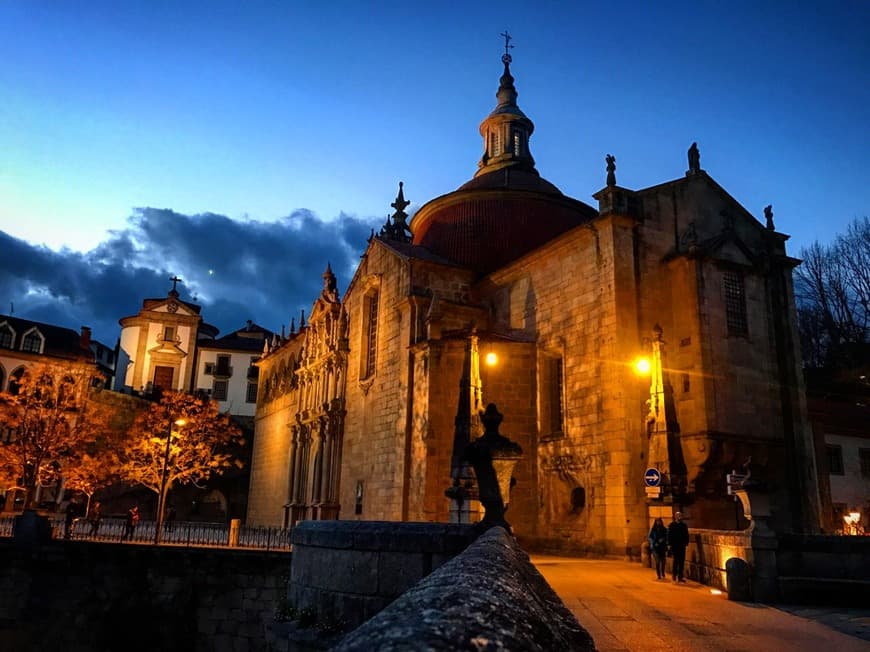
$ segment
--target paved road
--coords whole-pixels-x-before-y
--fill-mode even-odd
[[[712,595],[710,588],[691,581],[685,584],[656,580],[654,570],[623,561],[568,558],[533,555],[531,560],[563,601],[592,636],[599,652],[680,652],[684,651],[751,652],[807,651],[812,652],[870,652],[870,605],[862,609],[816,609],[796,607],[786,610],[764,605],[728,601],[725,595]]]

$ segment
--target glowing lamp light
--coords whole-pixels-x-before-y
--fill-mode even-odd
[[[712,595],[722,595],[722,591],[718,589],[712,588],[714,589],[710,589],[711,596]]]
[[[645,357],[641,357],[636,359],[633,366],[635,371],[638,375],[647,375],[650,373],[651,365],[649,359]]]
[[[493,352],[488,352],[485,357],[485,363],[489,366],[493,366],[497,364],[498,360],[497,355]]]
[[[844,534],[855,535],[862,534],[862,530],[859,530],[859,525],[861,518],[861,513],[857,511],[852,511],[842,516],[845,524],[844,530]]]

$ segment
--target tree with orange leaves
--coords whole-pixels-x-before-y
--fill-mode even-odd
[[[158,497],[157,523],[162,523],[166,499],[172,487],[178,484],[192,484],[200,486],[211,477],[233,467],[242,467],[238,452],[244,443],[240,428],[230,420],[229,415],[220,413],[217,402],[185,393],[168,391],[163,393],[161,400],[137,417],[119,452],[120,462],[119,472],[122,478],[132,483],[141,485],[155,492]]]
[[[0,394],[0,421],[6,433],[0,443],[0,475],[8,487],[15,485],[26,491],[24,509],[32,508],[37,487],[54,481],[75,466],[88,447],[93,444],[108,426],[109,414],[105,406],[94,400],[94,382],[100,375],[95,365],[83,362],[68,361],[39,363],[27,368],[17,382],[14,393]]]

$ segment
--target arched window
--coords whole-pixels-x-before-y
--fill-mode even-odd
[[[21,379],[25,371],[25,367],[19,367],[10,374],[7,390],[9,394],[16,395],[20,392]]]

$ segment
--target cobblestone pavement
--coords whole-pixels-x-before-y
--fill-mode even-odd
[[[531,555],[531,560],[579,621],[593,637],[599,652],[678,652],[682,651],[749,652],[809,651],[814,652],[870,652],[870,605],[850,609],[818,608],[795,606],[784,607],[728,601],[725,595],[714,595],[710,588],[691,581],[681,584],[656,580],[654,570],[630,562]]]

